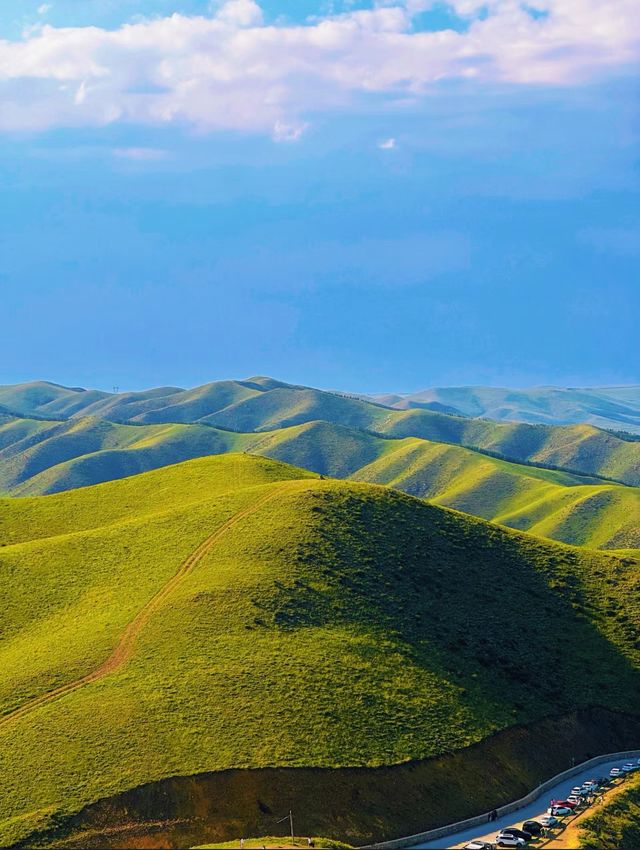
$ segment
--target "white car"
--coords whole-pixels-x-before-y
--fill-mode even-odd
[[[560,823],[558,819],[551,815],[546,815],[537,819],[543,827],[548,828],[552,828],[556,826]]]
[[[552,806],[547,809],[547,814],[556,817],[558,816],[561,817],[574,814],[571,808],[563,806]]]
[[[520,847],[525,846],[525,840],[519,837],[509,834],[498,833],[496,836],[496,847]]]
[[[621,768],[617,767],[612,767],[608,775],[612,778],[616,778],[622,775],[622,771]]]
[[[577,795],[571,794],[571,795],[567,797],[567,801],[574,804],[579,805],[583,803],[583,799],[581,795]]]
[[[587,792],[583,790],[583,786],[575,786],[575,787],[571,789],[570,794],[571,796],[580,797]]]
[[[637,765],[634,764],[630,762],[631,763],[625,763],[622,768],[622,772],[626,774],[627,773],[631,772],[637,769]]]
[[[464,846],[463,850],[492,850],[492,845],[487,842],[480,840],[474,840]]]

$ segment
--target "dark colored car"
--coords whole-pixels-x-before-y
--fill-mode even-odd
[[[525,841],[530,841],[533,837],[532,833],[527,831],[516,828],[506,828],[501,830],[501,834],[511,835],[522,839]]]
[[[540,834],[543,828],[542,824],[535,820],[528,820],[522,823],[522,830],[529,833],[534,836]]]

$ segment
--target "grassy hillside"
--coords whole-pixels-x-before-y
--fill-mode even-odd
[[[487,419],[475,419],[427,409],[396,410],[360,399],[257,377],[242,381],[221,381],[188,390],[159,388],[139,393],[108,394],[60,387],[45,383],[0,387],[0,404],[23,415],[49,416],[53,418],[90,417],[131,424],[205,424],[239,432],[266,432],[319,421],[389,437],[413,437],[481,449],[515,462],[558,467],[584,475],[595,475],[640,487],[640,443],[584,424],[566,427],[495,422]],[[174,462],[186,458],[182,455],[174,457]]]
[[[0,491],[17,495],[45,494],[122,477],[195,457],[228,452],[240,447],[238,435],[200,425],[160,425],[144,427],[118,424],[94,418],[84,418],[61,422],[36,422],[34,429],[24,425],[30,420],[17,420],[0,426]]]
[[[244,450],[329,476],[388,485],[404,492],[512,527],[573,544],[612,549],[640,548],[640,490],[561,472],[508,462],[461,447],[412,438],[390,439],[324,422],[313,422],[269,432],[240,434],[203,425],[169,425],[135,426],[90,418],[48,423],[17,419],[0,424],[0,491],[14,495],[41,495],[120,478],[196,457]]]
[[[419,497],[514,528],[571,544],[610,549],[640,548],[640,489],[600,483],[585,483],[585,479],[565,473],[510,463],[460,447],[409,438],[391,442],[384,454],[351,475],[351,479],[387,485]]]
[[[581,822],[580,828],[579,847],[583,850],[636,850],[640,845],[640,776],[633,776],[614,797]]]
[[[389,436],[398,437],[413,436],[440,442],[447,442],[492,452],[508,460],[558,467],[581,474],[601,476],[636,486],[640,485],[640,445],[637,441],[627,440],[588,425],[577,425],[564,427],[515,423],[504,424],[481,419],[458,417],[426,410],[413,409],[390,414],[377,430]]]
[[[0,506],[0,601],[4,614],[0,649],[0,762],[4,788],[0,800],[0,845],[8,844],[99,798],[160,778],[234,767],[380,765],[427,757],[460,748],[512,724],[605,702],[611,709],[638,711],[637,583],[638,562],[543,542],[368,484],[328,481],[267,459],[237,454],[197,460],[123,480],[48,497],[5,500]],[[55,700],[45,694],[61,687]]]
[[[427,408],[473,417],[484,417],[495,420],[507,420],[534,423],[557,424],[587,423],[602,428],[640,433],[640,386],[587,388],[536,387],[520,390],[490,387],[470,387],[433,388],[416,393],[399,395],[389,394],[373,397],[380,403],[400,409]]]
[[[85,410],[89,405],[101,399],[109,398],[109,394],[105,392],[80,388],[69,388],[45,381],[38,381],[21,384],[0,386],[0,404],[14,412],[28,417],[33,416],[51,417],[52,419],[68,417]]]

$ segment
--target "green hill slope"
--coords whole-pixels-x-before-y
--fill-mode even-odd
[[[269,432],[239,434],[203,425],[169,425],[135,426],[88,418],[55,423],[16,419],[0,425],[0,490],[13,495],[36,495],[53,493],[124,477],[197,457],[243,450],[330,476],[387,485],[422,498],[509,526],[572,544],[603,548],[640,548],[640,490],[561,472],[508,462],[461,447],[412,438],[390,439],[324,422],[313,422]]]
[[[30,420],[17,420],[0,428],[0,491],[21,495],[50,493],[118,478],[200,456],[223,453],[242,447],[240,437],[229,432],[198,425],[173,425],[141,426],[123,425],[93,418],[83,418],[57,423],[40,422],[29,431],[22,423]]]
[[[517,529],[572,544],[607,549],[640,548],[640,489],[599,483],[585,483],[585,479],[565,473],[510,463],[459,447],[409,438],[392,442],[382,456],[350,475],[353,480],[384,484],[422,498]]]
[[[396,395],[389,394],[372,397],[380,403],[400,409],[407,409],[424,407],[474,417],[484,417],[495,420],[507,420],[551,424],[587,423],[598,427],[640,433],[640,386],[584,388],[536,387],[520,390],[502,388],[470,386],[434,388],[411,394]]]
[[[637,562],[539,541],[367,484],[328,481],[266,459],[237,454],[197,460],[119,481],[48,497],[7,500],[0,504],[0,601],[4,613],[0,660],[0,767],[4,781],[0,805],[0,844],[7,845],[99,798],[161,778],[232,767],[380,765],[427,757],[463,747],[512,724],[606,702],[610,709],[638,711]],[[520,611],[528,628],[505,627]]]
[[[391,414],[379,425],[378,430],[386,435],[396,437],[414,437],[466,446],[492,452],[508,460],[558,467],[585,475],[596,475],[636,486],[640,485],[640,442],[624,439],[588,425],[559,426],[533,425],[522,423],[498,423],[488,420],[463,418],[431,411],[414,409]]]
[[[0,404],[23,415],[58,418],[80,418],[88,416],[118,423],[141,424],[205,424],[239,432],[266,432],[321,420],[332,424],[390,437],[415,437],[489,451],[509,461],[558,467],[584,475],[595,475],[640,487],[640,443],[588,425],[561,426],[503,423],[423,409],[396,410],[360,399],[258,377],[240,381],[221,381],[188,390],[159,388],[139,393],[108,394],[60,387],[45,383],[0,387]]]

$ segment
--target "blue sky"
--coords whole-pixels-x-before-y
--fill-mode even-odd
[[[260,18],[252,4],[235,7],[223,29],[195,29],[191,15],[217,20],[221,8],[197,0],[142,2],[130,0],[53,1],[49,10],[28,2],[3,4],[0,20],[0,84],[12,109],[0,107],[0,179],[2,188],[0,384],[40,378],[76,385],[134,388],[163,384],[192,385],[217,378],[270,374],[294,382],[361,391],[408,390],[447,384],[574,385],[639,382],[640,248],[637,70],[620,30],[611,34],[611,57],[591,70],[584,45],[562,30],[543,37],[563,39],[554,54],[540,51],[534,15],[526,70],[502,45],[512,19],[498,7],[492,29],[481,30],[487,10],[441,4],[385,4],[383,19],[353,17],[372,5],[264,1]],[[180,12],[184,54],[164,56],[164,31],[144,20],[151,10],[163,28],[170,13]],[[110,34],[132,21],[135,44],[115,45]],[[297,47],[295,30],[323,25],[311,41]],[[458,73],[470,40],[477,55],[473,68]],[[442,45],[415,36],[453,29]],[[59,47],[59,27],[74,27],[73,43]],[[546,15],[570,0],[549,0],[540,6]],[[313,65],[303,64],[320,39],[322,46]],[[220,39],[227,39],[225,51],[208,65]],[[126,82],[116,80],[115,67],[126,70]],[[184,76],[165,74],[168,61]]]

